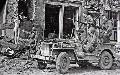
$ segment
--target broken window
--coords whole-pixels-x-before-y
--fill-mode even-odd
[[[59,34],[59,11],[60,7],[58,6],[46,4],[45,9],[46,13],[45,11],[45,35],[44,33],[45,38],[49,38],[47,37],[52,38],[52,34],[58,36]]]
[[[63,24],[63,38],[69,38],[74,34],[73,31],[75,27],[74,25],[75,19],[75,8],[73,7],[65,7],[64,15]]]
[[[33,5],[32,1],[34,0],[19,0],[18,3],[18,15],[20,22],[20,24],[21,32],[20,37],[26,39],[28,38],[28,35],[22,32],[22,30],[24,30],[28,32],[30,32],[31,31],[33,26],[32,27],[32,22],[29,20],[32,18],[33,14],[33,12],[29,10],[33,9],[32,3]]]
[[[18,3],[18,14],[22,16],[24,16],[28,18],[28,10],[27,1],[25,0],[19,0]]]

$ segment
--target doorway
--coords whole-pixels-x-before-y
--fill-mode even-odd
[[[44,36],[45,38],[50,38],[50,36],[52,36],[51,38],[53,37],[57,38],[57,36],[59,35],[59,10],[60,10],[60,6],[57,5],[50,5],[50,4],[47,4],[45,5],[45,31],[44,31]],[[54,36],[54,35],[56,35]],[[50,34],[51,34],[51,35]],[[53,35],[53,36],[52,36]]]
[[[63,38],[67,39],[65,38],[69,39],[74,36],[76,36],[74,34],[75,26],[75,22],[78,22],[78,14],[76,17],[76,10],[77,8],[76,7],[68,6],[69,7],[65,7],[64,10],[63,24]]]

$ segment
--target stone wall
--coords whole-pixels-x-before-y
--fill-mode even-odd
[[[6,18],[6,24],[4,26],[9,29],[9,28],[13,28],[14,26],[14,19],[17,18],[18,12],[18,8],[17,10],[18,5],[17,0],[8,0],[7,4],[6,15],[7,13]]]
[[[39,38],[44,38],[43,35],[44,35],[43,31],[45,26],[45,2],[44,4],[45,0],[35,0],[35,17],[34,21],[35,19],[34,23],[37,27],[39,32]]]
[[[39,32],[39,39],[44,38],[43,35],[44,35],[45,21],[45,1],[48,1],[46,0],[29,0],[31,1],[28,0],[30,3],[29,7],[28,12],[30,18],[33,18],[34,21],[33,22],[34,26],[35,25]],[[8,0],[7,9],[6,24],[2,26],[4,27],[2,28],[13,29],[14,27],[14,19],[17,18],[18,12],[17,6],[18,6],[17,0]],[[63,1],[61,0],[48,0],[51,1]],[[64,0],[67,1],[75,1],[73,0]],[[34,7],[35,5],[35,9]]]
[[[45,24],[45,6],[44,2],[45,0],[30,0],[29,2],[31,3],[27,6],[29,6],[28,13],[30,19],[34,18],[32,19],[34,20],[33,23],[37,28],[39,32],[39,39],[43,38],[43,31]],[[2,25],[2,29],[6,29],[6,31],[10,29],[13,29],[14,27],[14,19],[17,18],[18,12],[18,7],[17,9],[18,5],[18,4],[17,0],[8,0],[6,14],[7,14],[6,17],[6,23]],[[12,34],[8,32],[7,32],[7,34]],[[35,7],[35,13],[34,10],[34,5]],[[32,2],[34,1],[34,3]]]

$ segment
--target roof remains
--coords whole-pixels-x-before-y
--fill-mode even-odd
[[[68,7],[66,6],[71,6],[78,7],[82,4],[82,0],[48,0],[44,3],[54,5],[62,5]]]

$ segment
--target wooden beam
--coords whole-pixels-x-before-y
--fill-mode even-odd
[[[33,0],[32,3],[33,1],[33,14],[32,19],[35,19],[35,6],[36,8],[35,2],[37,1]]]
[[[66,2],[68,3],[55,2],[45,2],[46,4],[57,5],[61,5],[65,7],[69,6],[78,7],[82,4],[81,3],[77,4],[79,3],[70,3]]]
[[[63,4],[61,9],[60,7],[59,16],[59,39],[63,38],[63,21],[64,11],[64,7]]]
[[[117,17],[118,22],[117,23],[117,42],[120,42],[120,12],[118,12]]]
[[[74,19],[75,30],[79,30],[79,22],[78,24],[79,18],[79,8],[77,8],[75,14],[75,21]],[[76,31],[75,32],[75,38],[78,39],[79,39]]]
[[[4,6],[3,19],[3,24],[7,23],[6,22],[6,12],[8,0],[6,0],[5,6]],[[2,30],[2,36],[5,36],[6,32],[5,30]],[[3,27],[4,27],[4,26],[3,25]]]
[[[75,28],[77,30],[79,30],[79,25],[78,27],[79,22],[78,24],[79,18],[79,8],[77,8],[75,12],[75,17],[74,20],[75,18],[74,22]]]

